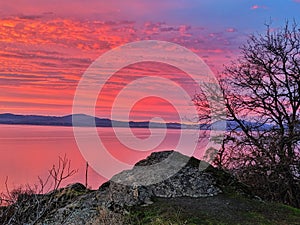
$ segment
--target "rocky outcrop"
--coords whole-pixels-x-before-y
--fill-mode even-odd
[[[97,190],[92,191],[87,189],[81,184],[73,184],[66,187],[41,196],[27,196],[28,200],[18,202],[11,206],[0,210],[0,224],[19,224],[7,222],[9,221],[18,221],[22,224],[112,224],[110,223],[118,224],[118,221],[113,221],[117,218],[122,218],[122,214],[126,213],[126,208],[130,206],[151,204],[153,199],[157,197],[165,198],[182,197],[190,197],[195,198],[215,196],[221,193],[223,184],[233,183],[233,179],[225,173],[210,166],[205,170],[199,169],[204,163],[194,158],[190,158],[174,151],[167,151],[153,153],[147,158],[139,162],[130,170],[124,171],[116,175],[109,181],[105,183]],[[8,215],[15,216],[14,220],[11,220]]]
[[[109,183],[109,191],[112,201],[117,204],[130,206],[138,204],[148,204],[151,202],[151,198],[156,197],[170,198],[175,197],[207,197],[216,195],[222,192],[220,188],[218,187],[212,174],[206,172],[199,169],[199,161],[194,158],[191,159],[174,151],[167,151],[161,152],[152,153],[148,158],[137,163],[132,170],[124,171],[114,176]],[[174,154],[173,159],[176,158],[175,164],[172,160],[166,162],[152,171],[151,166],[156,165],[167,159],[168,161],[170,154]],[[141,183],[145,183],[150,185],[141,185]],[[194,163],[190,162],[194,159]],[[159,179],[159,183],[155,181]],[[171,176],[166,176],[167,173]]]

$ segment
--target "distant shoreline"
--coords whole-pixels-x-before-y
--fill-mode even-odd
[[[182,124],[174,122],[164,123],[158,123],[147,121],[138,122],[134,121],[124,122],[126,121],[118,121],[112,120],[105,118],[100,118],[87,115],[83,114],[79,114],[62,116],[52,116],[30,115],[22,115],[7,113],[3,113],[5,114],[0,114],[0,124],[5,125],[20,125],[43,126],[47,126],[70,127],[120,127],[141,128],[157,128],[180,129],[199,129],[201,126],[207,130],[209,125],[198,125]],[[75,125],[73,122],[74,119]]]

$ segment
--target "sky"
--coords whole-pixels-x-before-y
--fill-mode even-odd
[[[79,83],[84,73],[97,58],[107,52],[118,47],[132,42],[150,40],[165,41],[183,46],[199,56],[206,63],[216,76],[221,73],[223,66],[227,65],[239,55],[239,46],[245,43],[250,34],[265,33],[265,24],[271,22],[271,27],[274,31],[284,24],[286,20],[294,20],[300,22],[300,0],[188,0],[112,0],[108,1],[100,0],[53,0],[49,1],[31,0],[0,1],[0,113],[55,115],[66,115],[72,113],[73,100]],[[118,96],[120,92],[132,82],[140,78],[150,76],[162,77],[176,82],[184,88],[191,98],[198,88],[182,70],[168,65],[153,62],[129,65],[115,73],[107,82],[99,94],[95,111],[96,116],[103,117],[111,117],[111,109],[118,98],[119,114],[125,116],[128,100],[137,96],[139,92],[146,91],[149,97],[137,100],[130,110],[130,120],[147,120],[152,117],[161,116],[167,121],[177,121],[179,116],[175,108],[184,104],[179,99],[176,103],[177,96],[172,96],[172,87],[158,79],[159,82],[146,82],[140,81],[137,89],[128,91],[124,96]],[[175,102],[171,103],[157,94],[157,90],[165,90]],[[148,53],[140,52],[142,56]]]

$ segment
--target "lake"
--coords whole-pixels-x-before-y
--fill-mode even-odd
[[[34,185],[38,183],[38,175],[43,179],[47,177],[49,169],[58,162],[58,157],[66,155],[71,161],[71,168],[78,169],[78,173],[67,179],[63,185],[70,183],[78,182],[85,183],[85,171],[86,161],[82,155],[77,144],[74,136],[72,127],[42,126],[12,125],[0,125],[0,152],[1,156],[0,181],[0,192],[5,190],[5,181],[8,176],[8,186],[10,190],[24,184]],[[161,143],[153,149],[146,151],[133,150],[121,143],[112,128],[106,128],[97,128],[98,135],[104,145],[109,153],[118,160],[133,166],[138,161],[148,156],[154,151],[168,150],[175,149],[180,136],[181,130],[175,129],[168,129],[165,137]],[[92,188],[96,189],[107,179],[102,176],[89,167],[88,174],[88,185]],[[133,134],[140,140],[147,139],[150,134],[149,129],[141,128],[131,128]],[[207,142],[206,137],[197,142],[194,157],[201,158]],[[117,128],[118,135],[126,139],[128,135],[128,130],[121,128]],[[89,141],[90,132],[90,128],[82,128],[84,137]],[[162,129],[152,129],[152,136],[164,134]],[[191,134],[200,131],[190,130]],[[132,140],[132,145],[136,141]]]

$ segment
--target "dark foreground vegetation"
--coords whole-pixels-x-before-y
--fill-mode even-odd
[[[299,224],[300,218],[300,210],[284,205],[274,203],[264,202],[253,199],[249,199],[237,194],[230,193],[232,194],[222,194],[217,196],[206,198],[197,199],[189,198],[161,199],[155,199],[152,205],[145,207],[135,207],[129,210],[130,214],[126,218],[129,224],[162,224],[188,224],[192,225],[205,224],[209,225],[214,224],[230,225],[237,224],[245,225],[246,224],[257,224],[274,225],[278,224],[287,225],[285,224],[294,225]]]
[[[100,206],[90,209],[90,214],[82,214],[82,219],[77,219],[71,223],[66,222],[65,224],[90,224],[94,225],[107,224],[133,224],[140,225],[144,224],[159,225],[172,224],[183,225],[187,224],[191,225],[206,224],[226,224],[231,225],[238,224],[245,225],[243,224],[298,225],[300,220],[300,210],[292,207],[280,204],[260,201],[256,199],[250,199],[238,194],[226,193],[214,197],[198,198],[189,198],[185,197],[175,198],[157,198],[153,199],[153,204],[145,206],[139,206],[127,207],[121,213],[108,210]],[[85,196],[86,199],[92,191],[78,191],[74,190],[67,194],[61,194],[61,198],[69,198],[69,201],[74,201]],[[59,224],[54,221],[50,222],[54,212],[63,210],[66,205],[66,199],[56,203],[56,207],[53,208],[46,224]],[[37,224],[43,224],[43,220],[48,216],[44,216]],[[20,218],[20,223],[10,223],[13,224],[21,224],[26,218]],[[71,209],[75,215],[77,209]],[[30,217],[30,210],[26,216]],[[8,223],[0,223],[3,224],[10,224]],[[85,219],[86,223],[83,222]]]
[[[114,183],[116,179],[129,179],[133,173],[138,179],[145,174],[139,171],[138,167],[123,172],[117,175],[110,181],[104,184],[97,190],[89,190],[83,185],[78,183],[70,185],[64,188],[57,188],[45,194],[35,194],[25,190],[11,191],[10,196],[14,193],[15,199],[11,204],[0,208],[0,224],[89,224],[93,225],[100,224],[108,225],[115,224],[291,224],[299,224],[300,218],[300,210],[289,206],[263,201],[251,193],[249,188],[225,171],[209,166],[203,171],[199,169],[199,160],[192,158],[177,174],[157,184],[135,187]],[[136,166],[145,166],[152,165],[168,157],[173,151],[154,153],[145,160],[138,162]],[[176,153],[180,157],[186,157]]]

